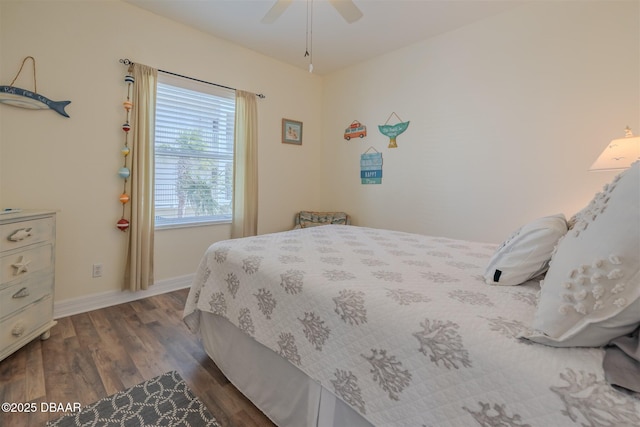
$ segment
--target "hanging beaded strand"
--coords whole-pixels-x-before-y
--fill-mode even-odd
[[[117,228],[124,232],[129,228],[130,223],[125,217],[125,210],[126,204],[130,201],[130,197],[127,193],[127,187],[128,179],[130,176],[130,170],[127,166],[128,157],[131,151],[128,144],[129,131],[131,130],[130,121],[130,114],[133,104],[131,101],[131,89],[135,80],[133,76],[127,73],[124,80],[127,85],[127,100],[123,102],[123,106],[126,112],[126,122],[121,126],[125,134],[124,145],[121,150],[121,154],[123,155],[123,167],[120,168],[118,174],[124,180],[123,187],[123,191],[119,198],[122,205],[122,217],[117,223]]]

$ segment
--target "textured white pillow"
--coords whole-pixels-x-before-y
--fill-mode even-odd
[[[527,338],[540,343],[562,347],[579,346],[584,347],[605,345],[612,339],[632,332],[640,322],[640,162],[636,162],[604,188],[578,216],[575,225],[558,244],[543,284],[533,326],[535,332]]]
[[[560,238],[567,233],[567,225],[564,215],[558,214],[551,216],[543,217],[529,223],[517,230],[506,240],[497,249],[486,268],[484,276],[486,283],[494,285],[504,285],[509,286],[521,284],[545,272],[548,266],[553,250]]]

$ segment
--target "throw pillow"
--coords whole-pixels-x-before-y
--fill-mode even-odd
[[[529,223],[516,230],[510,237],[503,242],[494,254],[486,268],[484,276],[486,283],[494,285],[504,285],[509,286],[518,285],[538,276],[546,271],[554,248],[560,239],[567,231],[567,225],[564,215],[558,214],[551,216],[543,217]]]
[[[558,244],[541,289],[540,297],[533,324],[534,333],[527,337],[536,342],[559,347],[579,346],[584,347],[605,345],[613,339],[632,332],[640,322],[640,162],[636,162],[604,188],[577,217],[575,225]]]

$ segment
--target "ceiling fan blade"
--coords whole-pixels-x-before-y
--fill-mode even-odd
[[[352,0],[329,0],[333,6],[340,14],[344,18],[347,23],[352,23],[362,18],[363,14],[358,7],[354,4]]]
[[[269,24],[275,22],[282,14],[291,4],[293,0],[277,0],[275,3],[267,13],[262,19],[261,22],[265,24]]]

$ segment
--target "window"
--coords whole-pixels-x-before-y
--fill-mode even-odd
[[[161,228],[226,221],[231,221],[232,207],[232,196],[235,102],[235,91],[159,72],[157,89],[155,135],[155,214],[156,228]]]

